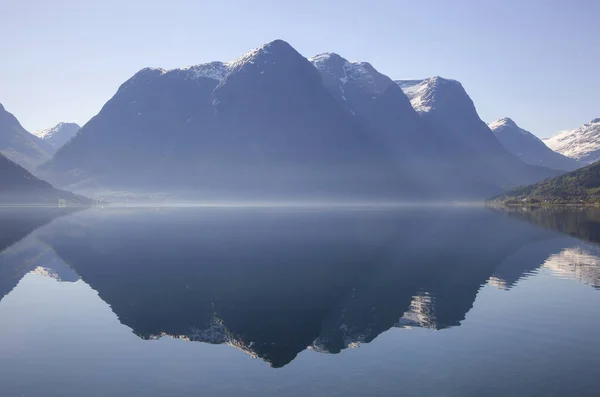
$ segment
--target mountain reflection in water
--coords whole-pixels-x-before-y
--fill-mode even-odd
[[[245,208],[231,209],[127,209],[91,210],[55,220],[0,253],[0,298],[8,294],[27,272],[36,271],[68,282],[80,278],[97,291],[122,322],[143,339],[153,339],[168,335],[190,341],[232,345],[278,368],[286,365],[305,349],[332,354],[368,342],[392,327],[422,327],[440,329],[460,325],[473,305],[480,288],[487,283],[506,290],[541,266],[558,275],[571,277],[598,289],[599,284],[600,252],[593,244],[575,244],[575,240],[553,230],[578,235],[569,226],[572,213],[546,214],[544,228],[535,225],[537,217],[518,212],[503,213],[482,208],[455,207],[393,210],[361,210]],[[598,242],[597,223],[580,219],[587,241]],[[4,230],[20,230],[13,242],[42,224],[34,223]]]

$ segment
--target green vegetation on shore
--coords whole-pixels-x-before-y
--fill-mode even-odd
[[[558,204],[563,205],[600,205],[600,161],[590,165],[554,178],[548,179],[535,184],[516,188],[502,195],[491,198],[487,202],[509,205],[554,205]]]

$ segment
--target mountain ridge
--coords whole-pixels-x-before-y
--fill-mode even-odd
[[[51,160],[38,168],[41,175],[61,186],[105,185],[118,188],[178,190],[209,196],[230,195],[252,197],[340,197],[392,199],[407,198],[483,198],[509,187],[556,175],[553,171],[526,165],[505,150],[478,116],[471,99],[458,82],[437,77],[428,79],[422,99],[430,109],[424,114],[418,114],[401,87],[367,62],[349,61],[334,53],[326,53],[307,59],[286,42],[276,40],[252,50],[231,62],[214,62],[176,69],[143,68],[122,84],[116,93],[73,139],[59,149]],[[431,122],[453,114],[458,110],[471,124]]]
[[[590,164],[600,159],[600,118],[596,118],[576,129],[564,131],[560,132],[554,136],[543,140],[544,143],[553,150],[564,155],[575,159],[584,163]]]
[[[488,125],[502,145],[509,151],[520,158],[528,164],[545,166],[552,169],[567,171],[571,171],[585,165],[576,160],[565,156],[552,150],[540,139],[530,132],[519,127],[512,119],[505,117],[490,123]]]

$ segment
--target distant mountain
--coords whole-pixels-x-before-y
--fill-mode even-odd
[[[600,118],[596,118],[590,122],[574,130],[563,131],[552,137],[544,140],[544,143],[553,150],[564,155],[589,164],[600,160]]]
[[[540,203],[577,204],[600,203],[600,161],[560,176],[553,178],[531,185],[517,188],[499,196],[489,199],[494,202],[500,202],[509,204]]]
[[[441,145],[447,149],[444,161],[447,167],[452,167],[457,175],[465,174],[483,190],[492,191],[497,185],[505,188],[534,182],[546,178],[558,175],[560,172],[543,167],[526,164],[505,149],[486,124],[480,119],[473,102],[459,81],[436,77],[420,80],[401,80],[395,81],[409,98],[414,109],[432,130],[437,132]]]
[[[276,40],[250,52],[233,62],[216,62],[173,70],[147,68],[140,71],[121,86],[113,98],[47,163],[37,169],[44,177],[60,185],[80,189],[103,186],[124,190],[166,191],[211,198],[232,197],[236,199],[325,198],[415,199],[480,198],[497,193],[506,188],[556,175],[555,171],[526,165],[506,151],[480,119],[464,90],[451,100],[464,100],[472,107],[458,116],[444,104],[437,113],[459,120],[466,115],[476,118],[476,125],[455,125],[461,132],[489,136],[490,148],[464,142],[416,112],[405,94],[390,78],[379,73],[369,63],[348,61],[336,54],[322,54],[308,60],[284,41]],[[433,101],[443,93],[432,92]]]
[[[514,121],[509,118],[503,118],[493,122],[488,125],[502,145],[510,152],[528,164],[544,166],[553,169],[566,171],[570,171],[581,167],[584,165],[576,160],[565,156],[552,150],[541,140],[530,132],[519,127]]]
[[[13,204],[23,205],[44,204],[58,205],[58,200],[64,200],[68,204],[86,205],[90,200],[72,193],[56,189],[48,183],[39,179],[22,167],[0,154],[0,205]]]
[[[37,137],[42,139],[48,143],[56,151],[72,138],[76,135],[80,128],[79,124],[73,123],[62,122],[53,127],[39,131],[35,134]]]
[[[0,104],[0,152],[13,161],[29,170],[33,170],[36,166],[49,159],[52,151],[52,147],[41,139],[25,130],[14,115],[10,113]]]

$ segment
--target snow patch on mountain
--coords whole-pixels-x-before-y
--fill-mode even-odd
[[[358,81],[363,87],[368,89],[374,95],[378,95],[384,92],[389,84],[378,82],[377,77],[382,76],[369,62],[349,61],[337,54],[333,53],[322,53],[308,59],[321,73],[327,73],[338,80],[342,86],[346,85],[350,81]]]
[[[600,160],[600,118],[596,118],[590,122],[576,129],[572,130],[563,131],[552,137],[542,140],[549,148],[566,156],[579,160],[586,163],[591,163]]]
[[[62,122],[53,127],[38,131],[34,135],[42,139],[48,143],[55,151],[62,146],[72,138],[76,135],[80,128],[79,124],[66,122]]]
[[[519,127],[512,119],[508,118],[502,118],[488,124],[488,127],[496,134],[506,132],[510,132],[512,129],[525,137],[530,140],[543,143],[541,139],[540,139],[530,132],[526,130]]]
[[[395,82],[404,92],[409,98],[414,109],[419,113],[426,113],[433,109],[435,105],[436,95],[438,90],[443,89],[444,86],[458,86],[462,89],[462,85],[457,81],[436,76],[430,78],[419,80],[396,80]]]
[[[224,79],[230,69],[228,65],[222,62],[217,61],[208,63],[190,66],[179,69],[174,69],[174,71],[182,71],[187,72],[191,79],[208,78],[220,81]]]
[[[153,73],[160,75],[170,75],[184,73],[188,79],[196,80],[203,78],[207,78],[215,80],[219,82],[223,81],[230,73],[247,65],[254,64],[266,55],[271,53],[273,47],[290,46],[281,40],[276,40],[259,47],[251,50],[235,60],[228,62],[215,61],[207,63],[192,65],[180,68],[168,69],[149,67],[143,69],[136,73],[125,85],[134,81],[138,75]],[[265,63],[270,62],[266,59],[261,62]]]
[[[56,136],[66,129],[78,130],[81,127],[75,123],[65,122],[61,122],[53,127],[35,132],[35,135],[43,139],[49,140]]]

